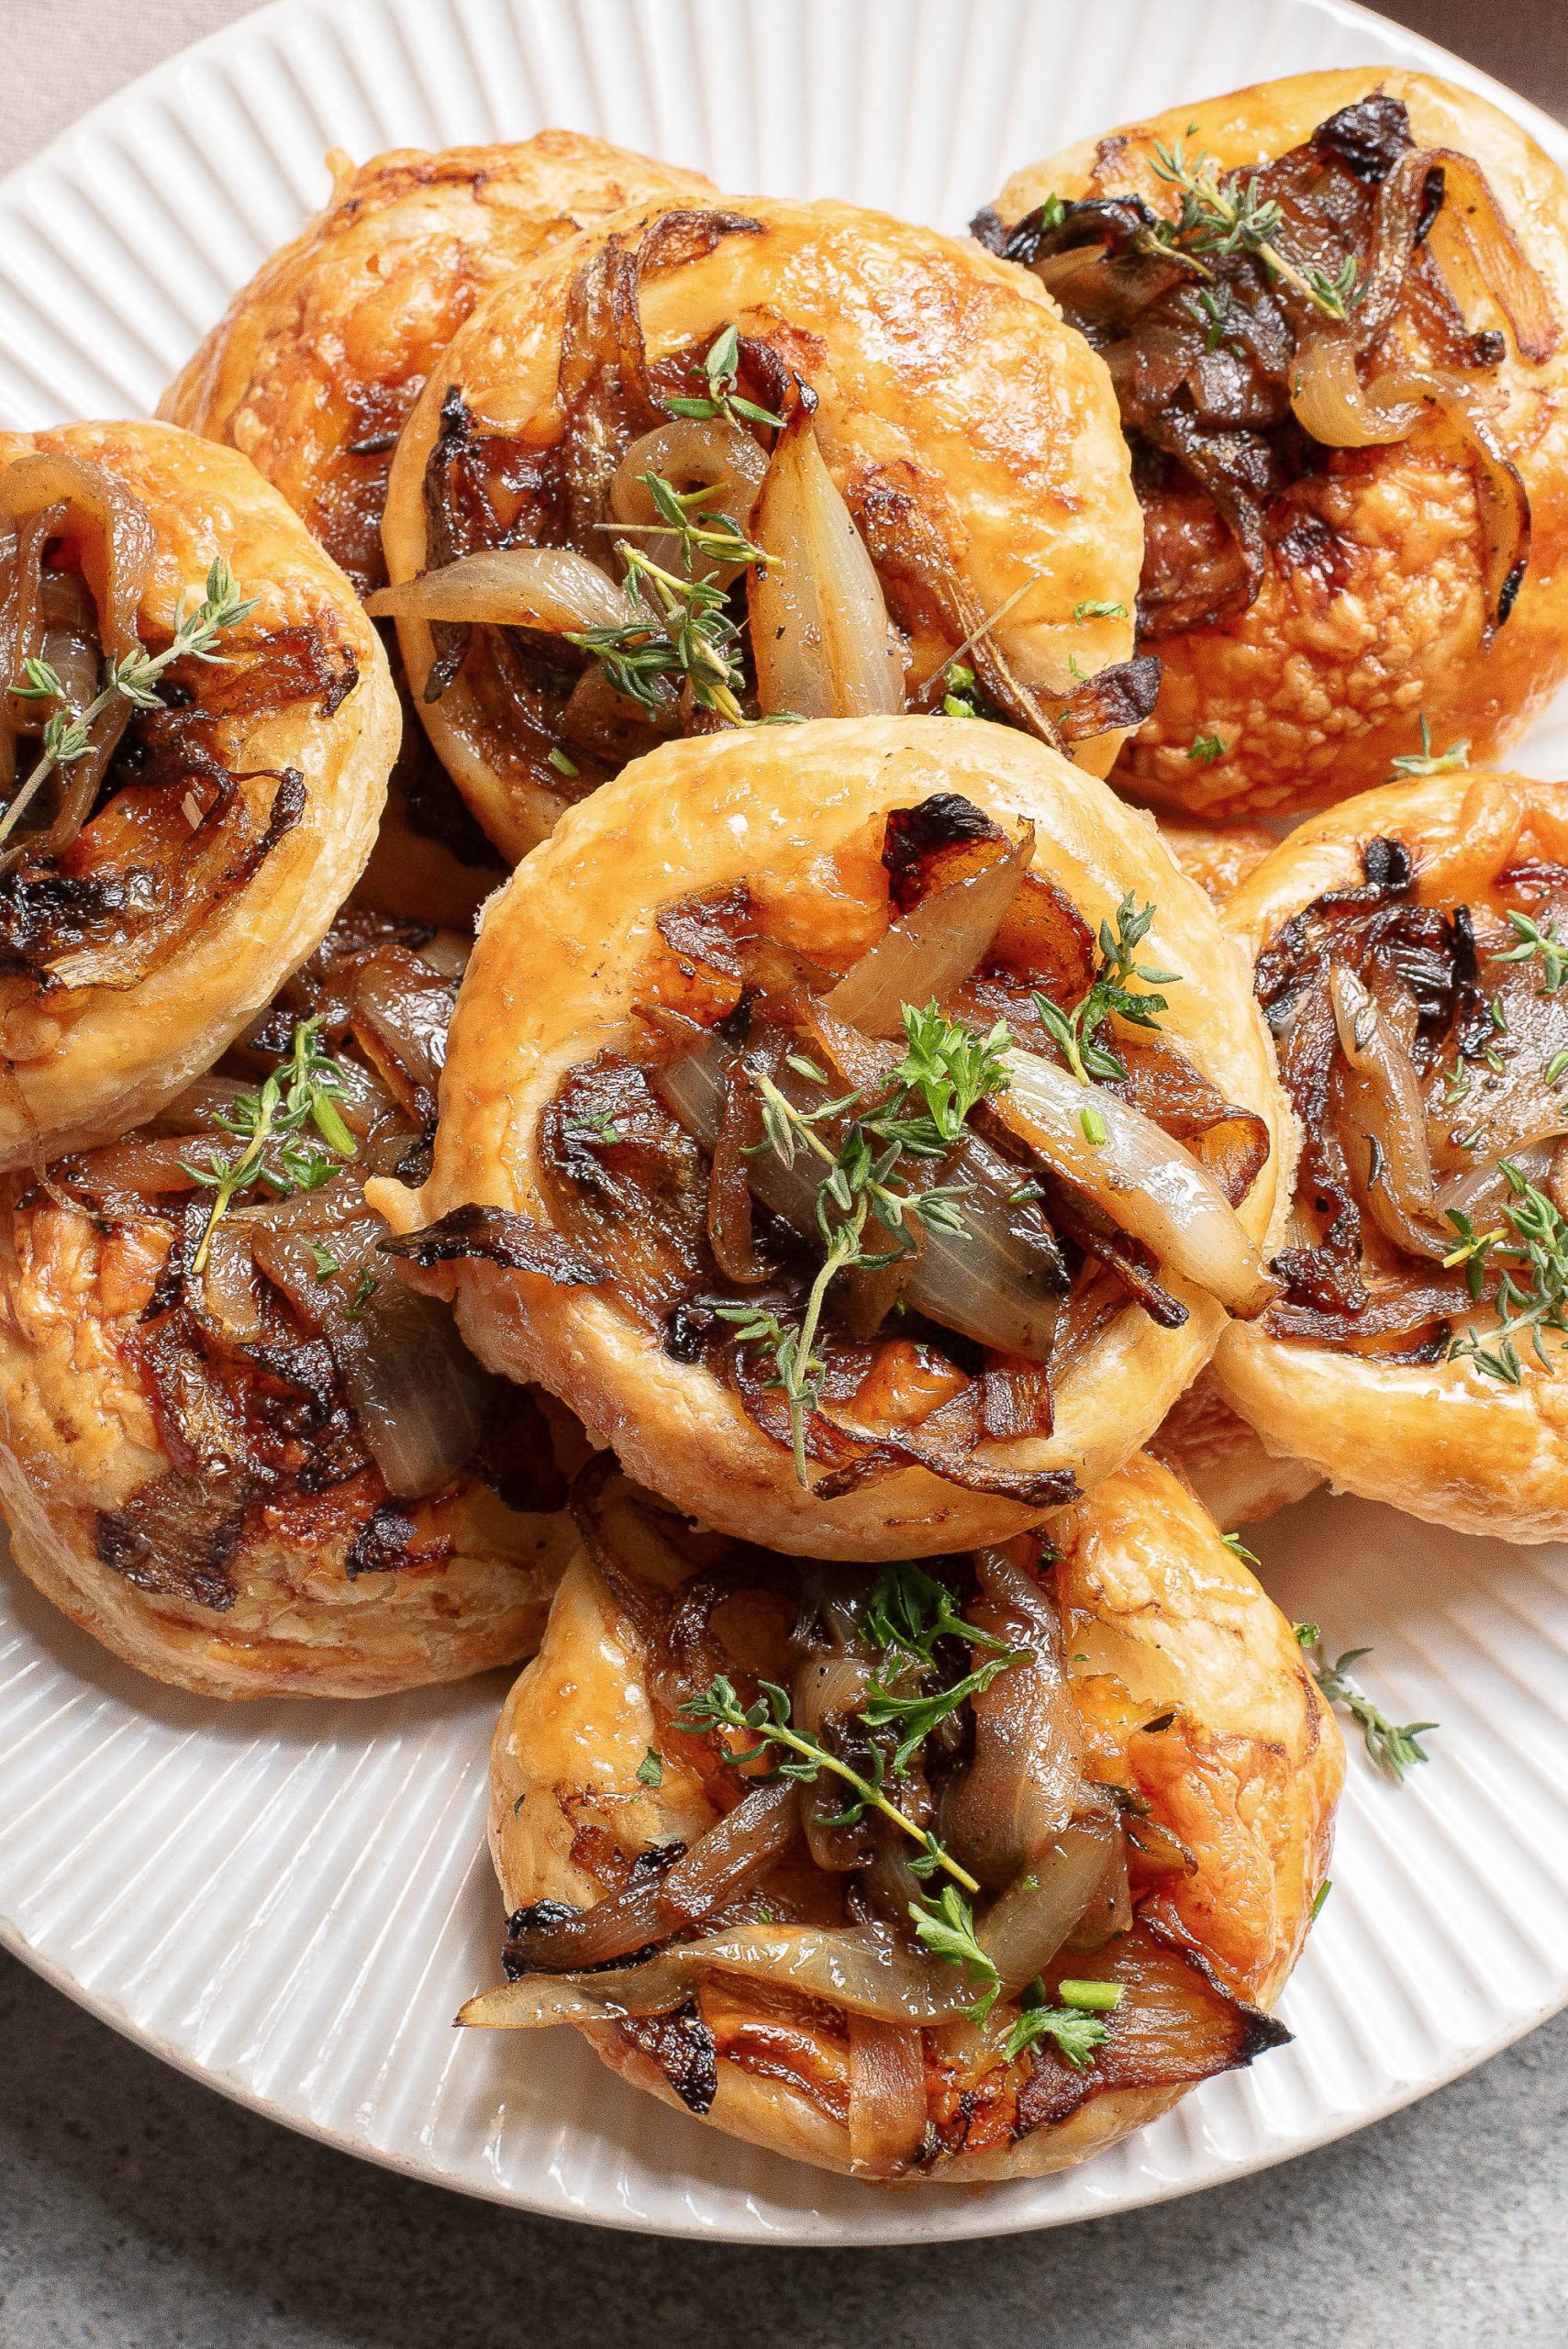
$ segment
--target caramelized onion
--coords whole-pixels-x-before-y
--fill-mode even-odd
[[[980,868],[926,895],[908,913],[899,917],[824,997],[820,1008],[870,1037],[896,1037],[901,1033],[903,1007],[945,1001],[976,967],[1006,917],[1032,859],[1036,828],[1026,819],[1018,838]]]
[[[556,1902],[540,1904],[539,1911],[524,1911],[507,1936],[507,1966],[527,1968],[528,1972],[562,1975],[622,1959],[665,1940],[669,1928],[659,1905],[662,1887],[657,1872],[649,1872],[585,1909],[574,1910]]]
[[[806,718],[892,714],[904,707],[904,666],[874,565],[821,454],[806,399],[800,399],[778,440],[751,520],[754,541],[774,561],[750,573],[748,596],[759,705],[763,716],[793,715]]]
[[[1560,340],[1560,328],[1545,283],[1521,248],[1484,172],[1473,159],[1451,150],[1433,150],[1427,161],[1442,166],[1445,184],[1444,201],[1431,227],[1431,242],[1446,273],[1461,291],[1473,279],[1460,259],[1462,248],[1473,266],[1481,288],[1492,296],[1507,319],[1522,356],[1538,363],[1553,355]]]
[[[1050,1593],[1002,1550],[984,1549],[975,1554],[979,1595],[971,1611],[978,1627],[1023,1654],[973,1698],[974,1744],[972,1764],[943,1819],[955,1853],[987,1884],[1005,1887],[1027,1869],[1072,1820],[1080,1794],[1082,1743],[1078,1716],[1070,1693],[1060,1614]]]
[[[301,1223],[281,1229],[263,1213],[251,1232],[255,1259],[311,1328],[326,1337],[359,1420],[361,1434],[394,1497],[413,1499],[436,1491],[464,1468],[479,1443],[485,1402],[484,1374],[459,1340],[450,1307],[401,1283],[377,1254],[386,1227],[367,1214],[347,1223],[323,1219],[313,1228]],[[319,1274],[317,1250],[324,1246],[339,1271],[324,1280]]]
[[[668,1928],[672,1920],[678,1929],[698,1924],[784,1854],[796,1834],[795,1782],[780,1777],[753,1787],[732,1810],[702,1835],[665,1875],[660,1886],[660,1904]]]
[[[882,1927],[834,1928],[750,1925],[687,1943],[636,1967],[559,1977],[525,1976],[471,2000],[458,2019],[466,2025],[493,2028],[533,2028],[564,2020],[589,2021],[665,2011],[685,2001],[710,1970],[747,1976],[888,2021],[921,2025],[954,2019],[966,2011],[975,1997],[962,1968],[915,1954]],[[564,1988],[574,1994],[565,2000],[552,1994]]]
[[[609,488],[610,512],[617,523],[638,527],[638,543],[653,562],[679,575],[683,567],[681,541],[671,532],[645,529],[660,519],[644,475],[658,474],[680,494],[701,488],[714,491],[716,508],[744,529],[768,466],[767,455],[751,434],[723,417],[706,419],[679,418],[637,439],[622,459]],[[713,574],[728,584],[744,566],[735,564],[717,568]]]
[[[1385,1234],[1408,1253],[1440,1261],[1452,1247],[1452,1229],[1441,1224],[1437,1211],[1424,1103],[1415,1065],[1392,1020],[1348,966],[1336,963],[1329,973],[1329,997],[1349,1080],[1340,1089],[1340,1125],[1347,1144],[1362,1138],[1376,1158],[1351,1151],[1361,1202]]]
[[[1104,1882],[1120,1843],[1120,1834],[1109,1813],[1095,1813],[1067,1824],[1048,1844],[1031,1855],[1029,1868],[994,1904],[978,1930],[981,1944],[995,1963],[1006,1989],[1015,1990],[1037,1976],[1060,1952]]]
[[[1033,1204],[1018,1201],[1018,1173],[977,1136],[967,1137],[957,1172],[973,1186],[963,1199],[964,1234],[925,1229],[903,1295],[943,1326],[1002,1351],[1040,1362],[1050,1359],[1065,1275],[1052,1236]],[[717,1038],[708,1037],[658,1073],[656,1090],[682,1124],[711,1152],[718,1132],[728,1072],[740,1066]],[[748,1180],[755,1197],[803,1234],[815,1233],[819,1161],[799,1152],[791,1165],[769,1149],[748,1160]]]
[[[849,2098],[848,2124],[852,2169],[862,2176],[884,2177],[897,2174],[921,2148],[928,2121],[923,2043],[917,2031],[857,2014],[849,2018]]]
[[[367,599],[366,609],[374,617],[416,618],[428,621],[518,626],[559,634],[624,626],[646,617],[606,574],[584,557],[565,549],[520,547],[490,550],[469,555],[447,566],[377,591]]]
[[[1261,1255],[1234,1210],[1197,1159],[1141,1113],[1098,1086],[1080,1085],[1069,1073],[1034,1054],[1015,1049],[1007,1054],[1010,1086],[992,1099],[991,1111],[1049,1166],[1083,1188],[1120,1228],[1150,1246],[1162,1266],[1210,1293],[1232,1313],[1250,1319],[1263,1310],[1274,1292]],[[1091,1142],[1083,1122],[1086,1116],[1106,1139]]]

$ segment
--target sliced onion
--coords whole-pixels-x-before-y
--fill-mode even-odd
[[[74,552],[96,608],[101,646],[106,657],[119,660],[139,650],[138,621],[141,599],[157,544],[148,507],[117,475],[92,462],[59,451],[31,452],[17,459],[0,473],[0,522],[22,523],[61,503],[68,509],[61,531],[75,539]]]
[[[984,954],[1011,906],[1032,860],[1036,828],[1025,820],[1018,839],[980,869],[928,894],[910,912],[893,921],[882,938],[860,958],[822,1000],[822,1010],[871,1037],[896,1037],[901,1033],[904,1006],[942,1002],[967,979]]]
[[[852,2169],[862,2176],[886,2177],[899,2173],[920,2149],[925,2134],[928,2111],[923,2043],[917,2031],[854,2013],[849,2020],[849,2100],[848,2123]]]
[[[1341,1135],[1350,1144],[1359,1133],[1370,1148],[1375,1142],[1379,1162],[1375,1181],[1365,1155],[1351,1150],[1352,1162],[1360,1158],[1358,1197],[1381,1230],[1407,1253],[1440,1261],[1453,1246],[1451,1228],[1440,1224],[1435,1197],[1425,1107],[1416,1069],[1405,1044],[1371,993],[1347,966],[1335,963],[1329,974],[1329,988],[1340,1049],[1351,1080],[1340,1091]]]
[[[532,1972],[566,1974],[622,1958],[667,1939],[669,1926],[660,1909],[661,1883],[657,1875],[650,1874],[584,1909],[550,1915],[537,1924],[527,1924],[508,1935],[507,1962],[525,1965]]]
[[[1096,1814],[1073,1822],[1030,1860],[1029,1870],[994,1903],[979,1930],[980,1943],[996,1965],[1006,1989],[1018,1989],[1040,1973],[1062,1949],[1102,1885],[1121,1839],[1109,1814]]]
[[[1552,355],[1561,341],[1561,330],[1545,282],[1521,248],[1484,172],[1473,159],[1451,150],[1434,150],[1427,160],[1442,167],[1445,181],[1444,200],[1432,225],[1431,240],[1446,275],[1463,285],[1473,275],[1461,261],[1461,249],[1473,264],[1481,287],[1492,296],[1507,319],[1523,357],[1539,363]]]
[[[1079,1084],[1067,1071],[1017,1048],[1007,1054],[1010,1085],[992,1100],[992,1112],[1051,1167],[1084,1189],[1117,1224],[1150,1247],[1162,1265],[1212,1295],[1232,1313],[1250,1319],[1264,1309],[1274,1292],[1258,1249],[1209,1174],[1193,1155],[1139,1111],[1101,1088]],[[1085,1114],[1105,1141],[1093,1143],[1084,1127]]]
[[[973,2004],[974,1994],[961,1967],[917,1956],[881,1927],[830,1928],[751,1925],[683,1945],[640,1966],[570,1976],[526,1976],[470,2001],[458,2019],[464,2024],[493,2028],[533,2028],[561,2021],[591,2021],[667,2011],[690,1997],[711,1970],[766,1981],[887,2021],[924,2026],[957,2018]]]
[[[433,1493],[462,1470],[478,1446],[487,1398],[484,1373],[461,1342],[450,1308],[405,1286],[377,1252],[386,1228],[378,1219],[363,1215],[352,1223],[326,1225],[323,1242],[340,1269],[335,1276],[320,1278],[310,1230],[261,1221],[253,1229],[252,1246],[257,1261],[307,1323],[327,1338],[359,1421],[361,1434],[394,1497],[413,1499]],[[374,1284],[364,1291],[361,1273]]]
[[[974,1755],[954,1799],[944,1811],[944,1828],[958,1856],[986,1883],[1003,1887],[1036,1865],[1036,1858],[1066,1828],[1080,1802],[1083,1743],[1078,1716],[1070,1692],[1060,1614],[1050,1594],[1003,1551],[988,1549],[975,1553],[979,1594],[972,1611],[977,1626],[1024,1654],[973,1698]]]
[[[610,485],[610,510],[617,521],[640,527],[660,519],[644,476],[654,473],[682,494],[699,488],[713,490],[717,508],[744,529],[768,466],[767,455],[752,435],[725,418],[679,418],[637,439],[624,456]],[[638,529],[638,543],[653,562],[679,575],[682,568],[681,543],[672,533]],[[728,585],[745,566],[735,564],[716,568],[713,575]]]
[[[1420,418],[1419,406],[1390,405],[1372,396],[1360,382],[1355,339],[1349,329],[1326,328],[1309,331],[1302,340],[1291,374],[1291,406],[1299,424],[1317,441],[1330,448],[1357,448],[1395,443],[1407,438]]]
[[[922,1231],[919,1253],[902,1294],[944,1327],[1000,1350],[1038,1361],[1049,1361],[1061,1303],[1061,1265],[1049,1232],[1015,1197],[1019,1186],[1018,1172],[976,1136],[970,1136],[956,1164],[960,1176],[973,1185],[962,1204],[966,1230],[962,1236],[931,1229]],[[708,1037],[659,1072],[657,1091],[682,1124],[711,1152],[718,1130],[728,1072],[737,1063],[717,1039]],[[803,1234],[815,1232],[819,1162],[799,1152],[791,1166],[769,1149],[747,1162],[752,1194]]]
[[[795,1781],[780,1777],[752,1788],[734,1809],[699,1838],[664,1876],[659,1887],[661,1906],[665,1920],[687,1929],[700,1922],[784,1854],[796,1836],[797,1823]]]
[[[904,666],[874,565],[821,454],[805,400],[797,405],[773,451],[751,519],[752,539],[774,561],[751,570],[748,587],[751,631],[760,708],[765,717],[788,713],[806,718],[893,714],[904,707]]]
[[[367,599],[366,608],[373,617],[415,618],[428,621],[519,626],[559,634],[624,626],[647,617],[602,571],[581,555],[565,549],[520,547],[480,551],[441,568],[376,591]]]

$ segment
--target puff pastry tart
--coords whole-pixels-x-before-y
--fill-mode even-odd
[[[903,718],[752,729],[666,745],[581,806],[489,905],[454,1025],[433,1174],[420,1194],[374,1187],[409,1262],[457,1299],[461,1328],[484,1361],[557,1392],[642,1481],[713,1524],[815,1555],[887,1557],[1006,1535],[1120,1464],[1204,1364],[1229,1313],[1257,1313],[1272,1294],[1262,1251],[1290,1163],[1290,1125],[1246,979],[1205,897],[1172,863],[1149,820],[1025,734],[973,721]]]
[[[1163,663],[1158,707],[1121,759],[1118,780],[1149,797],[1197,812],[1296,810],[1354,794],[1385,779],[1396,756],[1417,751],[1422,714],[1441,746],[1462,734],[1486,754],[1517,737],[1568,671],[1568,181],[1527,134],[1483,98],[1427,75],[1360,68],[1272,82],[1128,126],[1018,173],[975,228],[1033,271],[1106,357],[1117,382],[1147,525],[1140,639]]]
[[[680,210],[607,225],[513,277],[450,343],[399,442],[384,532],[391,580],[372,608],[396,616],[410,677],[438,751],[495,841],[516,858],[634,754],[744,716],[857,717],[951,705],[1002,716],[1103,773],[1126,727],[1152,704],[1153,663],[1127,662],[1142,537],[1105,365],[1023,274],[963,244],[837,203],[747,202],[735,210]]]
[[[379,529],[393,449],[434,360],[491,286],[542,251],[573,239],[585,219],[644,202],[701,201],[714,193],[706,178],[569,131],[550,129],[517,144],[392,150],[357,168],[340,151],[330,157],[335,181],[328,206],[246,285],[164,396],[161,415],[246,452],[364,593],[384,577]]]
[[[483,1372],[460,1345],[447,1310],[402,1288],[375,1253],[385,1227],[363,1205],[362,1176],[373,1167],[417,1166],[428,1131],[462,941],[351,913],[221,1063],[128,1138],[7,1179],[0,1197],[0,1490],[17,1562],[46,1596],[118,1655],[153,1675],[209,1696],[373,1695],[514,1662],[531,1651],[568,1548],[564,1475],[586,1450],[559,1408]]]
[[[1561,1375],[1568,1297],[1568,804],[1563,786],[1505,775],[1449,774],[1400,784],[1348,803],[1296,831],[1236,895],[1223,918],[1256,964],[1256,991],[1278,1037],[1281,1074],[1305,1130],[1289,1242],[1273,1262],[1284,1291],[1254,1330],[1227,1336],[1213,1373],[1226,1396],[1272,1447],[1314,1464],[1335,1484],[1463,1531],[1535,1542],[1568,1533],[1568,1384]]]
[[[319,941],[370,853],[397,737],[397,706],[384,654],[347,582],[244,459],[160,424],[82,424],[33,436],[0,435],[0,1166],[124,1132],[204,1070]]]
[[[492,1846],[507,1906],[506,1985],[472,2001],[462,2020],[495,2028],[576,2022],[606,2065],[634,2085],[774,2152],[874,2180],[951,2184],[1030,2175],[1072,2165],[1161,2114],[1199,2080],[1244,2064],[1288,2035],[1267,2016],[1300,1948],[1327,1864],[1343,1747],[1287,1624],[1177,1479],[1142,1455],[1039,1537],[868,1573],[799,1563],[699,1531],[598,1468],[578,1491],[584,1547],[563,1578],[540,1652],[504,1707],[492,1748]]]

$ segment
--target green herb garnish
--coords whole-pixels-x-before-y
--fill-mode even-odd
[[[243,597],[226,558],[217,557],[209,567],[202,603],[186,617],[177,609],[172,642],[156,654],[140,647],[104,664],[102,687],[95,699],[80,713],[72,712],[69,695],[56,669],[45,660],[29,659],[23,663],[25,683],[12,689],[17,698],[58,703],[42,731],[39,759],[0,817],[0,842],[8,836],[50,772],[80,758],[90,749],[92,726],[117,700],[125,700],[140,709],[156,709],[161,706],[152,688],[169,667],[183,659],[216,664],[224,658],[215,649],[218,638],[250,615],[259,599]]]
[[[1342,1653],[1331,1665],[1320,1659],[1311,1669],[1327,1703],[1345,1709],[1362,1730],[1366,1749],[1374,1765],[1397,1782],[1407,1769],[1429,1759],[1419,1739],[1438,1730],[1436,1721],[1420,1721],[1401,1725],[1394,1723],[1348,1676],[1351,1667],[1372,1652],[1364,1646]],[[1305,1647],[1318,1648],[1317,1625],[1297,1625],[1296,1636]],[[1309,1642],[1301,1637],[1305,1631],[1314,1634]]]
[[[897,1807],[884,1790],[885,1767],[879,1750],[873,1748],[872,1776],[866,1776],[828,1748],[819,1737],[798,1729],[792,1721],[790,1694],[776,1683],[760,1679],[758,1700],[743,1709],[732,1681],[720,1674],[703,1692],[689,1699],[676,1718],[679,1727],[702,1733],[723,1728],[753,1735],[757,1742],[729,1758],[740,1767],[773,1750],[789,1756],[776,1764],[779,1774],[805,1784],[816,1784],[825,1772],[843,1783],[851,1797],[842,1811],[821,1822],[828,1827],[851,1826],[873,1809],[922,1848],[911,1865],[917,1875],[928,1876],[940,1869],[970,1895],[979,1892],[979,1884],[935,1838]]]
[[[357,1144],[337,1105],[346,1097],[342,1071],[319,1042],[320,1016],[295,1025],[288,1057],[258,1090],[214,1115],[214,1123],[244,1143],[233,1156],[183,1168],[197,1183],[213,1190],[214,1199],[191,1267],[195,1274],[204,1269],[214,1231],[239,1194],[258,1182],[280,1197],[317,1189],[356,1154]],[[311,1127],[328,1147],[324,1151],[307,1137]]]
[[[771,428],[781,428],[784,419],[737,394],[739,361],[739,329],[732,322],[716,338],[703,362],[709,391],[705,395],[665,398],[664,405],[676,415],[703,420],[722,417],[734,423],[741,418]]]
[[[1253,181],[1225,191],[1217,160],[1201,151],[1189,160],[1182,139],[1169,145],[1155,142],[1154,169],[1158,176],[1177,188],[1183,196],[1182,211],[1174,222],[1160,222],[1153,233],[1161,244],[1179,250],[1205,274],[1204,262],[1243,252],[1250,254],[1329,318],[1343,321],[1358,294],[1355,261],[1348,258],[1334,277],[1316,264],[1296,265],[1281,250],[1276,239],[1284,220],[1279,204],[1259,196]]]
[[[1150,990],[1178,982],[1179,974],[1138,965],[1136,953],[1153,921],[1156,909],[1151,903],[1140,910],[1130,891],[1119,905],[1114,932],[1108,921],[1102,921],[1099,935],[1101,963],[1094,982],[1073,1014],[1066,1013],[1038,991],[1033,997],[1038,1015],[1074,1075],[1085,1085],[1096,1079],[1125,1080],[1127,1072],[1121,1061],[1098,1039],[1101,1027],[1113,1013],[1139,1027],[1154,1029],[1169,1000],[1156,992],[1133,993],[1130,984],[1135,978]]]

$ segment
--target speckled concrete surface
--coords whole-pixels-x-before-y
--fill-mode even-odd
[[[1566,2349],[1568,2325],[1568,2015],[1451,2088],[1342,2144],[1220,2192],[1054,2234],[910,2253],[746,2253],[604,2235],[477,2205],[376,2172],[239,2110],[124,2043],[7,1959],[0,1958],[0,2349],[574,2349],[745,2341],[749,2349],[1099,2349],[1106,2342],[1175,2349]],[[0,28],[13,35],[0,87],[0,168],[20,161],[70,117],[172,50],[247,11],[235,0],[0,0]],[[1568,113],[1566,0],[1396,0],[1387,12],[1445,41],[1559,113]],[[1069,16],[1093,0],[1038,0]]]
[[[1568,2017],[1433,2099],[1340,2145],[1223,2190],[1076,2230],[917,2252],[755,2253],[650,2241],[532,2220],[383,2175],[237,2110],[118,2040],[15,1965],[0,1961],[0,2349],[668,2349],[743,2340],[749,2349],[1101,2349],[1106,2342],[1178,2349],[1562,2349],[1568,2288]]]

